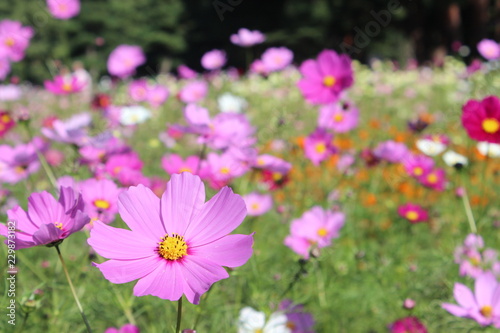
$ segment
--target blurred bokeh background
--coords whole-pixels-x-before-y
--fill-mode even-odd
[[[462,58],[467,62],[477,56],[476,44],[483,38],[500,39],[500,0],[268,0],[81,0],[81,14],[68,21],[55,20],[47,11],[45,1],[41,0],[0,1],[0,18],[19,20],[35,29],[35,34],[25,60],[14,65],[15,71],[21,78],[39,82],[49,76],[54,66],[63,65],[69,67],[79,60],[96,76],[106,74],[106,57],[119,44],[139,44],[146,52],[148,61],[137,74],[147,75],[170,71],[182,63],[196,69],[201,69],[199,58],[206,52],[215,48],[225,49],[230,56],[229,65],[242,68],[245,63],[244,50],[230,43],[229,36],[242,27],[259,30],[266,34],[267,41],[251,50],[258,56],[269,46],[286,46],[295,52],[294,62],[298,64],[304,59],[314,57],[321,49],[328,48],[349,53],[352,58],[367,62],[374,58],[392,59],[402,65],[415,58],[420,64],[430,62],[438,66],[444,57],[451,54]]]

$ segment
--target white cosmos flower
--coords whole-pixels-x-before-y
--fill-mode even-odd
[[[492,158],[496,158],[500,157],[500,146],[499,144],[484,142],[480,142],[477,144],[477,148],[481,155],[485,156],[487,155]]]
[[[10,84],[6,85],[0,85],[0,101],[14,101],[20,99],[22,95],[22,91],[20,87],[16,85]]]
[[[244,98],[233,95],[229,93],[225,93],[218,98],[218,102],[219,108],[221,112],[227,112],[240,113],[244,111],[244,109],[248,106],[247,102]]]
[[[120,114],[120,123],[123,125],[135,125],[144,122],[151,117],[151,112],[147,109],[141,106],[128,106],[122,108]]]
[[[250,307],[246,307],[240,310],[238,325],[238,333],[291,333],[291,329],[287,327],[287,317],[284,313],[278,312],[272,313],[267,322],[266,322],[264,313],[257,311]]]
[[[440,142],[438,142],[428,139],[418,139],[416,143],[417,148],[426,155],[431,156],[435,156],[440,154],[444,151],[446,150],[446,145]]]
[[[450,150],[443,154],[443,159],[445,163],[449,166],[453,166],[460,165],[465,166],[469,163],[467,157]]]

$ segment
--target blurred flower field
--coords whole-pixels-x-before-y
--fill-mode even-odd
[[[374,61],[368,67],[328,49],[302,64],[293,64],[293,52],[282,47],[268,50],[245,71],[225,67],[227,54],[217,49],[203,56],[204,74],[181,65],[177,73],[133,79],[134,70],[145,61],[140,46],[120,45],[108,58],[109,77],[93,80],[83,67],[47,80],[43,87],[15,81],[0,86],[0,213],[6,245],[1,247],[6,281],[3,287],[1,332],[119,332],[174,332],[180,329],[202,332],[496,332],[500,327],[500,209],[498,205],[500,174],[500,81],[497,58],[468,67],[450,56],[441,67],[409,65],[403,69],[390,62]],[[262,42],[264,37],[244,30],[232,43],[246,47]],[[85,315],[84,321],[67,282],[66,269]],[[15,327],[9,320],[11,299],[15,305]],[[17,50],[8,61],[19,61],[23,50]]]

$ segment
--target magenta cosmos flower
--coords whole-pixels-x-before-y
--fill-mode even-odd
[[[318,165],[332,155],[336,150],[332,143],[333,137],[331,134],[320,128],[318,128],[312,133],[307,137],[305,138],[304,143],[305,156],[315,165]]]
[[[45,89],[52,93],[56,95],[65,95],[78,92],[82,90],[86,86],[85,82],[80,82],[76,76],[72,76],[66,77],[58,75],[59,76],[55,76],[53,81],[48,80],[44,81]]]
[[[328,105],[326,105],[320,108],[320,114],[318,118],[318,126],[324,128],[330,129],[337,133],[343,133],[348,132],[352,130],[357,127],[359,118],[359,110],[355,107],[353,103],[347,102],[342,102]]]
[[[126,45],[120,45],[112,51],[108,59],[107,64],[108,72],[113,75],[123,79],[128,77],[134,74],[137,67],[145,63],[146,62],[146,58],[140,46]]]
[[[203,55],[201,59],[201,63],[204,68],[208,70],[214,70],[219,69],[224,66],[227,60],[225,51],[215,49],[213,50],[208,52]]]
[[[187,103],[196,103],[203,99],[207,95],[208,91],[208,84],[204,81],[194,81],[187,84],[183,87],[179,93],[179,98],[182,102]]]
[[[170,175],[185,172],[189,172],[193,174],[198,174],[200,167],[200,158],[195,155],[189,156],[184,160],[180,155],[174,154],[170,154],[162,157],[161,163],[164,170]]]
[[[280,47],[278,48],[270,48],[265,51],[262,55],[261,59],[267,73],[268,72],[278,71],[285,68],[290,65],[293,59],[293,52],[285,47]]]
[[[496,328],[500,328],[500,286],[495,277],[492,273],[486,273],[479,276],[475,281],[475,288],[474,293],[466,286],[459,283],[455,283],[454,288],[454,296],[458,305],[447,303],[442,304],[442,307],[454,316],[469,318],[474,320],[483,326],[494,325]]]
[[[399,319],[390,325],[389,324],[390,333],[428,333],[427,329],[424,324],[420,322],[419,318],[411,316],[413,317],[407,317]]]
[[[120,329],[113,327],[108,328],[103,332],[106,333],[140,333],[140,329],[136,326],[131,324],[126,324],[119,328]]]
[[[350,58],[346,55],[338,55],[334,50],[324,50],[318,56],[317,60],[308,59],[300,66],[300,71],[303,77],[298,83],[299,88],[307,101],[312,104],[324,104],[336,102],[339,98],[341,92],[351,86],[354,81]]]
[[[434,160],[428,156],[417,154],[410,153],[404,158],[402,162],[404,167],[407,174],[413,177],[421,177],[427,174],[433,170],[434,166]]]
[[[14,62],[18,62],[24,58],[25,50],[29,46],[30,40],[34,34],[32,27],[23,27],[20,21],[4,20],[0,21],[0,58],[6,58]]]
[[[259,31],[255,30],[251,31],[251,30],[244,28],[239,29],[237,34],[230,35],[230,39],[233,44],[243,47],[249,47],[254,45],[259,44],[265,41],[265,35]]]
[[[432,189],[439,191],[443,191],[445,188],[447,182],[445,170],[441,168],[436,168],[428,173],[421,176],[417,178],[418,181],[425,186]]]
[[[480,101],[476,100],[470,100],[463,106],[462,123],[468,134],[473,139],[479,141],[484,141],[492,143],[500,143],[500,99],[495,96],[489,96]]]
[[[272,208],[273,204],[272,196],[269,194],[260,194],[256,192],[253,192],[243,196],[243,200],[244,200],[247,208],[248,216],[259,216],[264,214],[268,212]]]
[[[400,143],[390,140],[386,141],[380,143],[373,151],[373,153],[376,157],[380,159],[385,160],[391,163],[397,163],[402,162],[405,160],[409,153],[408,149],[404,143]]]
[[[487,39],[483,39],[478,43],[477,47],[478,51],[485,59],[490,60],[495,60],[499,58],[500,58],[500,45],[496,42],[493,40]]]
[[[404,205],[403,205],[398,208],[398,214],[402,217],[406,219],[411,223],[415,223],[424,222],[428,220],[429,216],[426,210],[421,207],[421,206],[414,204],[408,203]]]
[[[246,214],[245,204],[239,195],[234,194],[230,188],[225,187],[205,204],[205,190],[204,185],[198,176],[185,172],[179,175],[173,175],[161,199],[145,186],[131,187],[119,196],[119,213],[131,230],[114,228],[99,222],[94,223],[88,242],[100,256],[112,259],[100,264],[95,264],[101,271],[106,279],[114,283],[124,283],[139,279],[134,288],[134,296],[152,295],[163,299],[178,300],[184,294],[191,303],[198,304],[201,296],[214,282],[230,277],[222,266],[235,267],[243,265],[252,255],[253,235],[227,235],[241,224]]]
[[[58,19],[66,20],[78,15],[80,11],[80,0],[47,0],[48,9],[52,16]]]
[[[16,221],[16,249],[27,248],[40,245],[49,245],[60,241],[66,238],[71,234],[82,229],[90,220],[88,216],[83,212],[84,204],[81,195],[76,195],[74,189],[67,187],[60,187],[60,196],[58,201],[52,195],[45,191],[31,194],[28,200],[28,208],[27,212],[18,206],[8,211],[9,221]],[[7,228],[4,224],[0,224],[0,234],[6,237],[8,232]]]
[[[92,178],[81,182],[79,185],[85,205],[85,210],[93,222],[97,220],[107,223],[110,223],[114,221],[116,213],[118,212],[117,200],[119,195],[122,191],[111,179],[94,179]]]
[[[303,214],[301,218],[293,220],[291,224],[291,230],[290,235],[286,237],[284,244],[300,255],[307,259],[310,254],[310,250],[314,248],[322,248],[331,245],[332,239],[338,237],[340,229],[344,226],[345,216],[342,212],[334,212],[325,210],[318,206],[316,206]]]

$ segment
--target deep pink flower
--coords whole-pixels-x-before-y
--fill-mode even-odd
[[[454,316],[469,318],[474,320],[482,326],[494,325],[496,328],[500,328],[500,286],[495,277],[492,273],[486,273],[479,276],[475,281],[475,288],[474,293],[467,287],[460,283],[455,283],[454,288],[454,296],[458,305],[443,302],[442,307]]]
[[[406,317],[399,319],[390,325],[389,324],[390,333],[428,333],[427,329],[424,324],[420,322],[420,320],[416,317]]]
[[[261,31],[255,30],[251,31],[251,30],[244,28],[239,29],[237,34],[230,35],[230,39],[233,44],[243,47],[249,47],[254,45],[259,44],[265,41],[265,35],[260,32]]]
[[[425,186],[438,191],[443,191],[445,188],[447,182],[445,170],[441,168],[438,168],[433,170],[428,173],[421,176],[416,179]]]
[[[201,59],[201,63],[204,68],[208,70],[214,70],[222,68],[225,64],[227,60],[225,51],[219,50],[214,49],[214,50],[208,52],[203,55]]]
[[[30,27],[23,27],[21,23],[22,22],[5,19],[5,20],[0,21],[0,59],[5,58],[14,62],[18,62],[24,58],[26,48],[29,46],[30,40],[34,34],[34,30]]]
[[[119,195],[122,191],[112,180],[106,179],[97,180],[92,178],[87,180],[80,182],[79,186],[85,206],[85,211],[91,219],[91,222],[98,220],[108,224],[114,221],[116,213],[118,212],[117,200]]]
[[[58,19],[66,20],[74,17],[79,14],[80,10],[80,0],[47,0],[48,9],[52,16]]]
[[[134,74],[137,67],[145,63],[146,62],[146,58],[140,46],[126,45],[120,45],[113,50],[110,55],[108,59],[107,64],[108,72],[112,75],[116,76],[123,79],[128,77]]]
[[[493,40],[487,39],[483,39],[478,43],[477,48],[479,52],[485,59],[490,60],[495,60],[499,58],[500,58],[500,45],[496,42]]]
[[[253,61],[250,66],[250,71],[253,73],[265,75],[269,74],[269,72],[264,63],[261,59],[257,59]]]
[[[427,156],[423,155],[419,155],[410,153],[403,160],[403,165],[407,174],[413,177],[421,177],[427,174],[433,170],[434,166],[434,160]]]
[[[184,294],[191,303],[198,304],[201,296],[214,282],[230,277],[222,266],[235,267],[243,265],[252,255],[253,235],[227,235],[241,224],[246,214],[245,205],[241,197],[233,193],[227,186],[206,203],[204,185],[198,176],[185,172],[179,175],[173,175],[161,199],[145,186],[131,187],[119,196],[119,214],[131,230],[113,228],[100,222],[95,223],[88,242],[100,256],[112,259],[100,264],[95,264],[107,279],[113,283],[125,283],[139,279],[134,288],[134,296],[151,295],[174,301],[179,299]]]
[[[307,101],[313,104],[324,104],[336,102],[339,98],[342,91],[350,87],[354,81],[350,58],[346,55],[338,55],[334,50],[324,50],[318,56],[317,60],[307,60],[301,65],[300,70],[303,77],[298,83],[299,88]]]
[[[164,155],[161,161],[162,166],[165,171],[170,175],[184,172],[189,172],[196,175],[199,170],[200,166],[200,161],[199,157],[195,155],[187,157],[184,161],[180,155],[175,154]]]
[[[291,226],[290,235],[286,237],[284,244],[300,255],[307,259],[310,254],[310,250],[314,248],[322,248],[331,245],[332,239],[338,237],[340,229],[344,226],[345,216],[342,212],[333,212],[329,210],[325,210],[318,206],[316,206],[303,214],[301,218],[292,221]]]
[[[197,74],[196,71],[192,70],[192,69],[185,65],[179,65],[177,69],[179,77],[183,79],[191,79],[196,78]]]
[[[52,93],[56,95],[65,95],[78,92],[82,90],[85,85],[80,82],[76,76],[72,76],[66,77],[59,75],[54,77],[53,81],[48,80],[44,81],[45,89]]]
[[[58,242],[66,238],[71,234],[82,229],[90,220],[88,216],[83,212],[83,203],[81,195],[77,196],[72,188],[65,187],[61,187],[59,200],[56,200],[52,195],[45,191],[38,193],[32,193],[28,199],[28,210],[25,212],[22,208],[18,206],[8,211],[8,216],[10,221],[15,221],[17,230],[15,243],[16,249],[27,248],[40,245],[47,245]],[[0,223],[0,235],[7,236],[8,231],[6,225]]]
[[[216,189],[219,189],[228,184],[235,178],[241,176],[248,171],[249,167],[237,159],[231,154],[226,152],[222,154],[213,153],[209,153],[206,160],[206,164],[204,170],[211,186]]]
[[[315,165],[319,165],[323,161],[333,154],[336,150],[332,144],[333,136],[327,132],[322,129],[318,128],[314,132],[307,136],[304,142],[305,156]]]
[[[262,55],[261,59],[264,66],[266,70],[266,72],[270,72],[282,70],[291,64],[293,59],[293,52],[285,47],[274,47],[266,50]]]
[[[337,133],[344,133],[352,130],[357,127],[359,119],[359,111],[353,103],[347,102],[340,102],[338,103],[326,105],[320,108],[320,113],[317,124],[318,126],[323,128],[330,129]]]
[[[426,210],[420,206],[415,204],[410,203],[406,203],[408,204],[402,205],[398,208],[398,214],[402,217],[408,220],[409,222],[415,224],[413,223],[425,222],[428,220],[429,216]]]
[[[104,333],[140,333],[140,331],[138,327],[131,324],[126,324],[124,325],[118,329],[113,327],[107,328]]]
[[[476,100],[469,100],[463,107],[462,120],[462,124],[471,138],[478,141],[486,141],[492,143],[500,143],[500,99],[495,96],[489,96],[480,101]]]
[[[264,214],[268,212],[272,208],[273,204],[272,196],[269,194],[260,194],[256,192],[253,192],[243,196],[243,200],[245,201],[247,212],[249,216],[259,216]]]
[[[207,95],[208,91],[208,84],[204,81],[194,81],[187,84],[183,87],[179,93],[179,97],[182,102],[187,103],[196,103],[203,99]]]
[[[0,138],[2,138],[10,129],[14,127],[16,123],[15,122],[9,113],[5,111],[0,111]]]

